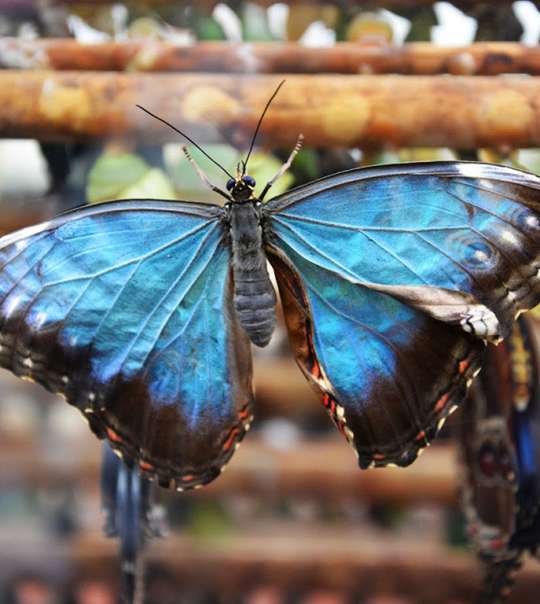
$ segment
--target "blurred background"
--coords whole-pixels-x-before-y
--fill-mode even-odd
[[[262,184],[275,173],[302,131],[306,142],[289,173],[272,188],[272,195],[326,174],[360,165],[428,159],[477,159],[512,165],[540,173],[540,51],[540,12],[535,2],[461,0],[453,4],[423,0],[217,2],[0,0],[0,232],[6,233],[82,203],[139,197],[221,202],[203,186],[183,156],[178,135],[134,107],[139,103],[185,130],[230,170],[245,151],[263,106],[285,73],[287,81],[264,121],[249,172]],[[455,414],[436,443],[410,468],[359,471],[352,451],[337,432],[291,358],[284,328],[280,326],[268,349],[256,351],[256,424],[222,477],[205,489],[185,494],[157,490],[153,518],[165,536],[147,547],[147,603],[244,604],[420,604],[473,602],[482,582],[482,571],[466,539],[458,493],[462,472],[453,435],[462,418]],[[119,601],[118,543],[104,536],[100,485],[101,447],[74,409],[38,387],[0,372],[0,604],[107,604]],[[509,602],[535,602],[540,588],[540,564],[527,560]],[[223,186],[221,173],[192,149],[212,181]]]

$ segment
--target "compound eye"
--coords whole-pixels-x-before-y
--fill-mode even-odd
[[[227,181],[226,186],[227,190],[232,190],[235,184],[235,179],[231,178]]]
[[[244,175],[242,179],[249,187],[253,188],[256,184],[256,182],[254,178],[248,175]]]

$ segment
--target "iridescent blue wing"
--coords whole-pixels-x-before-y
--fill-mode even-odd
[[[442,420],[463,397],[468,383],[479,367],[485,339],[495,341],[508,334],[516,313],[540,301],[538,270],[540,250],[540,178],[501,166],[458,162],[443,162],[392,166],[344,172],[307,185],[272,200],[265,207],[265,233],[267,249],[275,268],[285,304],[289,329],[299,364],[321,392],[335,419],[357,449],[361,466],[410,463],[436,432]]]
[[[244,434],[250,418],[251,388],[251,361],[248,340],[238,325],[232,308],[228,240],[221,207],[185,203],[151,201],[133,201],[105,204],[74,211],[52,221],[0,238],[0,364],[18,375],[39,382],[48,389],[61,394],[84,413],[94,431],[148,473],[159,477],[160,483],[186,489],[212,480],[219,472]]]

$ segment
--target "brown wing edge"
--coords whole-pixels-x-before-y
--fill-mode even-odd
[[[432,411],[427,417],[426,423],[408,443],[406,447],[375,451],[370,447],[361,446],[347,422],[347,418],[343,408],[338,401],[331,385],[323,374],[313,342],[313,327],[308,300],[299,275],[283,252],[271,246],[267,246],[266,251],[275,272],[291,346],[297,363],[311,385],[321,395],[322,403],[339,430],[346,438],[357,454],[359,466],[363,469],[371,467],[384,467],[390,465],[405,467],[413,463],[420,453],[435,437],[448,417],[464,401],[468,387],[480,370],[485,346],[484,342],[471,338],[470,345],[461,358],[456,360],[455,369],[450,379],[439,391],[431,406]]]
[[[214,480],[223,470],[250,427],[253,417],[252,364],[250,343],[238,322],[232,306],[232,276],[230,272],[227,286],[231,292],[227,297],[228,307],[224,309],[224,320],[228,323],[229,351],[232,381],[237,387],[235,401],[236,419],[219,434],[201,434],[195,447],[203,463],[188,465],[182,458],[182,431],[190,428],[179,424],[179,415],[170,404],[153,413],[149,393],[144,381],[144,372],[126,382],[118,380],[97,391],[88,378],[81,377],[90,373],[84,349],[67,351],[61,345],[58,331],[50,330],[45,333],[29,332],[25,334],[20,331],[20,317],[14,317],[11,327],[4,325],[1,365],[26,380],[38,383],[79,409],[98,438],[108,440],[116,454],[130,467],[136,466],[144,478],[158,481],[160,486],[181,491],[200,487]],[[134,403],[144,408],[137,414],[133,413]],[[27,364],[32,358],[31,369]]]

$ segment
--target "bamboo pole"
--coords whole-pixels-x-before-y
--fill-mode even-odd
[[[291,147],[301,131],[308,146],[378,148],[384,145],[475,149],[479,147],[540,147],[540,78],[524,76],[477,77],[459,76],[367,76],[295,75],[289,77],[262,125],[260,142],[273,147]],[[282,76],[248,76],[177,74],[126,74],[106,72],[61,72],[0,70],[0,137],[29,137],[52,141],[65,140],[87,141],[109,137],[132,137],[148,144],[179,139],[177,135],[136,108],[137,102],[187,130],[201,142],[225,140],[237,145],[245,145],[250,138],[265,103]]]
[[[286,449],[276,449],[250,433],[234,456],[223,475],[204,488],[193,492],[194,497],[211,499],[233,493],[249,495],[288,497],[324,498],[333,501],[345,498],[372,503],[418,504],[427,502],[445,505],[456,505],[459,470],[454,449],[447,445],[434,444],[411,467],[359,470],[353,450],[338,436],[313,439],[302,438],[293,446]],[[27,441],[4,443],[0,448],[8,470],[0,472],[0,487],[12,480],[13,472],[22,480],[36,486],[48,488],[74,481],[80,489],[93,489],[98,485],[101,462],[101,446],[91,434],[78,440],[77,457],[69,457],[69,463],[61,456],[46,458],[41,447]]]
[[[173,72],[183,71],[225,73],[323,73],[374,74],[395,73],[425,75],[448,73],[460,75],[495,75],[503,73],[517,73],[540,74],[540,46],[530,47],[518,43],[500,42],[484,42],[457,48],[438,47],[429,43],[413,43],[398,47],[341,43],[329,48],[309,48],[293,43],[237,43],[209,42],[183,46],[153,40],[103,43],[97,44],[81,44],[71,39],[48,39],[28,40],[17,38],[2,38],[0,42],[0,66],[7,68],[74,70]]]
[[[372,8],[406,7],[425,6],[433,5],[437,0],[349,0],[349,4],[355,4],[367,9]],[[47,0],[51,5],[66,4],[91,5],[94,4],[109,4],[112,0]],[[124,4],[137,6],[139,5],[148,6],[153,5],[157,7],[169,4],[168,0],[130,0],[124,0]],[[473,8],[479,4],[484,4],[487,0],[453,0],[452,4],[464,8]],[[219,0],[204,0],[196,2],[198,8],[211,9],[221,1]],[[267,7],[275,3],[275,0],[255,0],[255,3],[263,7]],[[324,4],[342,4],[343,0],[315,0],[315,3]],[[309,4],[308,0],[285,0],[285,3],[290,5],[301,4]],[[511,4],[515,0],[491,0],[492,4],[507,5]],[[11,0],[11,3],[24,2],[28,2],[31,0]],[[228,4],[242,4],[241,0],[235,2],[228,2]],[[533,0],[533,3],[538,4],[537,0]]]
[[[471,552],[457,551],[434,542],[427,531],[418,533],[417,537],[392,537],[381,532],[370,533],[365,527],[326,527],[312,522],[308,525],[267,523],[264,529],[238,527],[218,537],[202,539],[185,535],[173,535],[164,540],[154,540],[149,547],[147,558],[172,570],[179,584],[194,589],[215,590],[221,594],[244,596],[255,585],[271,585],[290,592],[297,590],[314,591],[318,589],[345,590],[351,598],[346,601],[413,602],[427,604],[442,604],[476,602],[482,581],[482,571]],[[117,551],[116,543],[99,535],[87,534],[68,543],[67,558],[82,567],[109,576]],[[509,604],[537,603],[540,569],[537,562],[529,560],[516,576],[516,583],[505,602]],[[7,547],[3,556],[14,555]]]

